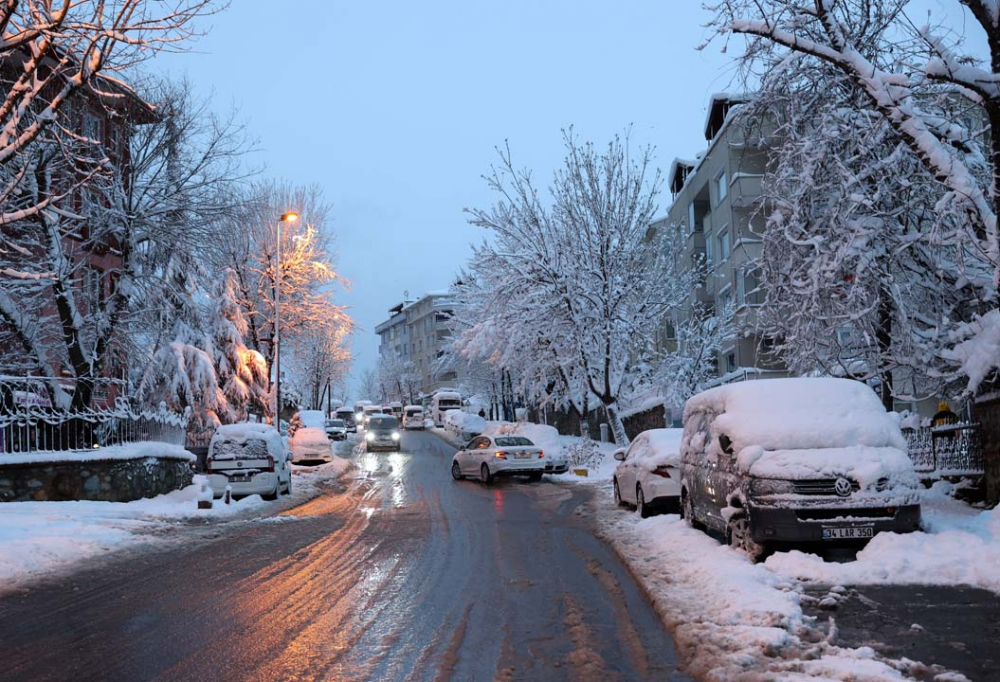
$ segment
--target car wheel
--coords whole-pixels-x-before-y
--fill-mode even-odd
[[[617,507],[626,507],[627,505],[621,497],[620,492],[619,485],[616,477],[613,481],[613,486],[614,502]]]
[[[746,554],[754,564],[760,561],[768,554],[767,547],[753,540],[749,517],[744,513],[738,513],[730,518],[727,528],[727,541],[730,546]]]
[[[274,501],[278,499],[280,492],[280,482],[276,482],[276,484],[273,492],[262,496],[262,499],[269,501]]]
[[[490,485],[492,481],[492,476],[487,465],[484,463],[481,467],[480,474],[481,482],[485,485]]]
[[[637,485],[636,490],[636,510],[641,518],[648,518],[653,513],[649,506],[645,503],[644,496],[641,485]]]
[[[686,490],[682,491],[681,504],[681,515],[686,521],[689,526],[698,530],[704,530],[704,525],[700,523],[695,519],[693,505],[692,501]]]
[[[290,474],[285,490],[285,494],[290,496],[292,493],[292,479]]]
[[[453,461],[451,468],[451,474],[454,480],[458,481],[463,479],[463,475],[461,473],[461,469],[457,461]]]

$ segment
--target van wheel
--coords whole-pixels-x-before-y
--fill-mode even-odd
[[[636,485],[636,510],[640,517],[645,519],[653,515],[653,510],[645,503],[644,496],[641,485]]]
[[[451,469],[451,474],[454,480],[458,481],[463,479],[463,475],[461,473],[461,469],[457,461],[453,461]]]
[[[484,463],[481,467],[481,475],[480,473],[481,482],[485,485],[490,485],[492,481],[492,477],[489,470],[488,466]]]
[[[613,479],[613,485],[614,501],[616,506],[621,508],[627,506],[625,502],[621,498],[619,486],[617,478]]]
[[[273,492],[262,496],[262,499],[269,501],[274,501],[278,499],[280,492],[281,487],[280,482],[276,482],[275,488]]]
[[[686,490],[682,491],[681,510],[681,515],[686,521],[689,526],[698,530],[704,530],[704,525],[696,520],[694,514],[693,503]]]
[[[728,544],[732,547],[746,554],[754,564],[767,557],[768,552],[767,546],[760,544],[753,540],[749,517],[744,513],[740,513],[730,518],[726,533]]]

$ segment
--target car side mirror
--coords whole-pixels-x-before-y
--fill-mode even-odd
[[[293,453],[291,451],[287,451],[289,452],[286,452],[286,461],[292,461],[293,457]]]
[[[718,439],[721,448],[724,453],[731,455],[733,454],[733,450],[732,443],[731,439],[725,434],[721,434]]]
[[[625,454],[626,456],[625,450],[616,450],[613,456],[615,460],[619,461],[623,461],[626,459]]]

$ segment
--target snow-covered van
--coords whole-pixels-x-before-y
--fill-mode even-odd
[[[383,407],[379,405],[370,405],[363,406],[361,426],[363,428],[367,428],[373,416],[383,414]]]
[[[222,497],[228,485],[233,494],[239,496],[260,494],[266,499],[274,499],[282,492],[291,493],[291,472],[288,463],[291,455],[285,448],[282,438],[273,426],[256,423],[242,423],[219,426],[211,440],[205,466],[207,476],[215,497]]]
[[[919,484],[897,421],[887,413],[875,393],[866,385],[855,380],[827,378],[798,378],[751,381],[715,387],[691,398],[685,405],[683,438],[681,444],[681,512],[694,527],[709,527],[725,534],[730,543],[758,561],[776,544],[865,542],[881,531],[908,532],[920,528]]]
[[[431,402],[431,416],[436,426],[440,427],[444,425],[444,416],[447,411],[462,408],[462,399],[460,393],[453,391],[438,391],[433,396]]]
[[[425,427],[423,407],[416,405],[408,405],[404,407],[403,424],[404,429],[409,430],[417,429],[422,431]]]
[[[341,407],[335,411],[333,418],[343,420],[345,424],[347,432],[357,432],[356,417],[354,410],[349,407]]]

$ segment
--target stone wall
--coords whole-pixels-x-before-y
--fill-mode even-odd
[[[23,501],[53,501],[88,500],[126,502],[162,494],[191,485],[193,473],[190,462],[173,458],[144,457],[135,459],[96,460],[81,462],[60,462],[4,464],[0,457],[0,502]]]
[[[629,439],[633,439],[641,432],[652,429],[659,429],[666,428],[666,424],[665,420],[666,414],[665,409],[661,403],[651,409],[625,417],[622,421]]]

